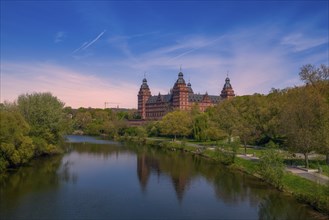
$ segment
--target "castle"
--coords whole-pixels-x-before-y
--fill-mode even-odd
[[[169,94],[165,95],[157,94],[159,95],[152,96],[146,78],[144,78],[138,94],[138,113],[142,119],[147,120],[157,120],[161,119],[164,115],[170,111],[177,109],[184,110],[189,110],[193,105],[198,106],[200,111],[205,111],[207,107],[213,106],[218,103],[225,99],[231,98],[235,96],[234,91],[230,83],[230,79],[227,77],[223,88],[219,96],[214,95],[202,94],[194,94],[193,90],[190,83],[186,84],[181,70],[178,75],[178,78],[175,83]]]

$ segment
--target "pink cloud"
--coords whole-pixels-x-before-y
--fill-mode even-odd
[[[1,102],[6,101],[14,101],[20,94],[36,92],[50,92],[64,102],[68,106],[75,108],[84,107],[104,108],[104,102],[119,103],[119,107],[132,108],[136,108],[137,102],[137,97],[138,85],[125,83],[120,82],[114,79],[110,81],[105,81],[100,78],[90,74],[81,73],[67,68],[46,63],[9,63],[3,62],[1,69],[2,76],[1,81]],[[116,105],[108,105],[108,107],[117,107],[117,103]]]

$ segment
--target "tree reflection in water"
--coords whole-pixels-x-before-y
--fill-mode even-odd
[[[111,174],[101,172],[87,190],[94,191],[96,186],[104,186],[98,182],[113,183],[108,190],[108,186],[98,189],[105,193],[93,199],[106,198],[116,195],[119,199],[122,194],[114,194],[115,191],[134,194],[139,201],[149,201],[143,199],[153,197],[145,192],[150,188],[155,189],[163,181],[163,185],[168,183],[172,190],[165,189],[167,193],[173,191],[179,204],[183,206],[191,203],[191,194],[195,195],[192,200],[203,194],[193,194],[194,190],[203,193],[198,187],[210,189],[208,196],[217,199],[219,203],[212,207],[218,208],[241,207],[252,208],[259,219],[301,219],[311,215],[308,207],[299,204],[292,198],[284,195],[255,178],[242,173],[233,171],[215,162],[206,159],[181,152],[175,152],[142,146],[126,146],[114,144],[108,144],[104,145],[84,143],[75,144],[70,143],[71,150],[67,155],[45,158],[33,161],[30,166],[22,168],[1,178],[0,205],[0,210],[4,210],[9,213],[15,212],[18,205],[22,198],[27,195],[34,195],[39,193],[52,191],[54,198],[63,198],[56,196],[62,185],[70,186],[82,182],[84,177],[82,171],[87,168],[89,163],[79,159],[83,158],[91,161],[108,161],[115,160],[120,161],[120,157],[124,156],[127,162],[136,160],[136,165],[129,163],[132,173],[136,172],[137,191],[126,191],[124,183],[126,177],[118,171],[114,172],[109,166],[104,168],[106,172],[111,170]],[[212,200],[207,197],[194,204],[200,205],[204,201],[208,202]],[[85,201],[81,192],[89,194],[83,190],[74,196],[79,195],[80,200]],[[168,196],[162,204],[172,203]],[[197,185],[200,180],[207,185]],[[99,164],[98,168],[103,169],[103,162]],[[104,200],[104,202],[118,202],[110,200]],[[43,198],[47,199],[48,194],[46,192]],[[129,180],[133,181],[134,177],[130,176]],[[105,167],[112,163],[104,163]],[[98,172],[91,168],[90,172]],[[155,176],[159,182],[153,181]],[[220,207],[218,204],[227,204]],[[3,212],[1,216],[7,216]],[[136,185],[134,181],[130,184]],[[140,193],[141,197],[136,196]],[[60,184],[64,182],[69,184]],[[154,198],[160,200],[163,198]],[[118,173],[121,175],[113,175]],[[78,174],[81,175],[80,180]]]
[[[255,178],[240,172],[233,171],[217,163],[205,159],[198,156],[194,156],[180,152],[173,152],[164,150],[160,150],[156,153],[150,153],[150,149],[144,147],[143,151],[139,150],[137,156],[137,172],[142,191],[146,191],[148,180],[154,171],[159,175],[167,175],[171,178],[176,194],[178,201],[182,202],[184,196],[184,192],[188,189],[191,183],[200,176],[204,177],[207,181],[213,185],[215,193],[218,199],[229,205],[236,205],[247,201],[251,207],[258,208],[259,219],[302,219],[310,214],[309,208],[298,203],[290,196],[285,196],[275,189]]]

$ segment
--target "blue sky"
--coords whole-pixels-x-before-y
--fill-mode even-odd
[[[237,95],[260,93],[267,94],[271,88],[282,88],[301,84],[298,75],[299,69],[302,65],[310,63],[316,65],[324,64],[329,65],[329,45],[328,32],[329,28],[328,1],[310,1],[127,1],[1,1],[1,101],[14,101],[21,93],[50,91],[69,106],[75,107],[104,107],[104,102],[111,102],[110,107],[119,107],[137,108],[137,94],[145,72],[153,95],[168,93],[175,81],[181,65],[186,81],[190,80],[194,92],[218,95],[222,89],[228,70],[232,85]]]

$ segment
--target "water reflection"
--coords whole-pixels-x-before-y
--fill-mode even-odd
[[[135,218],[200,219],[210,218],[215,219],[239,218],[266,219],[318,219],[322,216],[314,216],[309,207],[299,204],[291,197],[283,195],[257,179],[241,173],[235,172],[206,159],[179,152],[174,152],[139,146],[123,146],[112,142],[107,144],[83,143],[72,143],[68,145],[70,152],[63,156],[54,157],[38,160],[1,180],[0,219],[33,217],[43,219],[51,212],[54,219],[68,219],[80,217],[96,219],[121,218],[128,219]],[[42,211],[31,214],[31,210],[43,209]]]
[[[152,174],[161,175],[166,175],[170,176],[179,203],[183,200],[185,191],[193,181],[201,176],[211,183],[215,192],[217,199],[228,205],[235,206],[246,203],[251,207],[258,209],[258,219],[305,219],[306,216],[311,219],[316,218],[327,218],[311,211],[308,206],[297,203],[291,196],[284,196],[276,190],[261,182],[257,179],[248,175],[232,171],[220,165],[196,156],[187,155],[181,152],[171,152],[161,151],[161,153],[153,154],[149,152],[149,149],[144,149],[144,152],[139,152],[137,156],[137,169],[139,181],[142,191],[146,191],[149,179]]]
[[[45,158],[33,161],[29,166],[20,168],[17,172],[8,173],[7,175],[0,178],[0,184],[1,188],[0,195],[1,198],[5,198],[5,200],[1,199],[0,205],[1,209],[9,209],[17,204],[19,198],[23,196],[32,192],[36,193],[42,191],[46,191],[53,188],[57,188],[59,186],[62,175],[58,175],[57,171],[60,167],[62,156],[55,156],[57,157]]]

